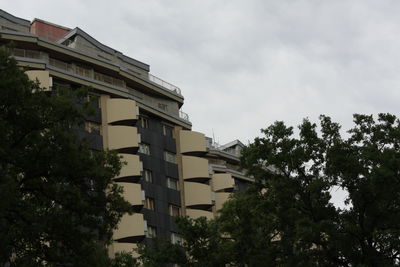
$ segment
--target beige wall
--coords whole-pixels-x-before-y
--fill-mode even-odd
[[[107,122],[110,123],[119,122],[117,121],[133,120],[131,121],[137,120],[138,118],[138,109],[134,100],[118,98],[110,98],[108,99],[107,100]],[[132,124],[132,126],[134,126],[134,122]]]
[[[218,191],[228,189],[233,189],[234,185],[234,179],[233,179],[231,174],[227,173],[217,173],[212,175],[212,179],[213,189],[214,191]]]
[[[181,130],[179,133],[180,143],[180,147],[181,153],[196,152],[206,152],[205,139],[205,135],[201,133],[193,131]]]
[[[225,192],[218,192],[216,193],[215,194],[215,207],[216,211],[220,210],[225,202],[227,201],[231,193]]]
[[[127,164],[123,164],[120,173],[116,178],[128,177],[133,176],[141,176],[141,171],[143,170],[142,163],[138,155],[124,154],[120,153],[122,154],[118,154],[121,158],[121,162],[125,162]]]
[[[30,70],[25,72],[29,78],[30,80],[34,81],[38,80],[41,87],[47,90],[51,89],[52,85],[52,79],[49,75],[49,71],[45,70]]]
[[[143,204],[143,198],[142,189],[140,184],[132,183],[118,182],[117,184],[123,187],[123,196],[125,200],[129,202],[132,206],[142,206]]]
[[[144,224],[143,214],[138,213],[132,214],[134,215],[125,214],[122,218],[118,226],[118,228],[114,233],[114,240],[117,240],[122,238],[133,237],[144,236],[145,222]]]
[[[208,161],[205,159],[197,157],[191,156],[182,156],[182,165],[183,179],[204,178],[209,178],[209,174]]]
[[[211,195],[211,189],[209,185],[195,182],[184,182],[185,195],[185,199],[186,207],[189,207],[195,205],[210,205],[212,204]]]
[[[128,126],[114,126],[108,125],[108,148],[111,149],[118,149],[134,147],[138,147],[139,140],[139,136],[137,132],[137,128]]]
[[[186,215],[194,219],[204,216],[205,217],[208,219],[212,219],[214,217],[212,212],[208,211],[193,209],[187,208],[186,211]]]

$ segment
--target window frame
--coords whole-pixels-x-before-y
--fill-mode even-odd
[[[154,198],[149,197],[145,197],[144,206],[144,208],[149,209],[147,210],[155,211],[155,202]]]
[[[170,163],[177,164],[176,155],[177,154],[166,150],[164,150],[164,160]],[[174,160],[171,160],[172,159]]]
[[[171,177],[167,177],[167,188],[178,191],[180,191],[179,180]],[[176,186],[174,187],[170,185],[175,184]]]
[[[150,144],[144,143],[139,143],[139,148],[138,152],[145,155],[151,155],[151,153]]]

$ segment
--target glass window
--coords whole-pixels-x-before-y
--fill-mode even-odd
[[[171,189],[178,190],[179,190],[179,182],[178,180],[173,178],[167,177],[167,187]]]
[[[147,230],[146,235],[147,238],[153,238],[157,236],[157,231],[156,227],[152,226],[147,226]]]
[[[164,157],[165,161],[172,163],[176,163],[176,157],[174,153],[168,151],[164,151]]]
[[[147,118],[141,117],[140,118],[140,124],[141,128],[149,128],[149,120]]]
[[[85,131],[87,131],[87,132],[101,135],[101,124],[93,122],[87,121],[85,123]]]
[[[181,210],[179,206],[174,205],[170,204],[169,207],[169,212],[170,216],[180,216],[181,214]]]
[[[164,136],[168,136],[172,138],[174,137],[174,128],[170,126],[166,125],[163,124],[163,134]]]
[[[150,146],[149,144],[141,143],[139,145],[139,149],[138,153],[139,152],[146,155],[150,155]]]
[[[146,209],[154,211],[155,209],[155,202],[153,198],[147,197],[145,199],[144,209],[145,207]]]
[[[171,232],[171,243],[174,244],[179,244],[183,241],[182,240],[181,236],[177,234],[178,233]]]
[[[146,169],[143,170],[143,174],[142,176],[144,181],[151,183],[153,183],[153,179],[152,172],[153,171]]]

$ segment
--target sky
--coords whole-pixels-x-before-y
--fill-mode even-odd
[[[215,138],[221,145],[237,138],[246,144],[261,135],[260,130],[278,120],[297,127],[305,117],[316,122],[320,114],[328,115],[348,129],[352,126],[352,113],[375,114],[383,111],[399,115],[400,80],[400,0],[337,0],[333,1],[311,0],[150,0],[143,1],[135,0],[71,0],[67,1],[51,0],[0,0],[0,8],[16,16],[30,20],[38,18],[71,28],[78,26],[99,41],[127,55],[150,65],[151,73],[181,88],[185,101],[182,110],[189,114],[194,130]]]

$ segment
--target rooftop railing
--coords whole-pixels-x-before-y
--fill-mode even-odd
[[[148,76],[150,81],[151,81],[157,84],[162,86],[163,87],[180,95],[182,95],[181,92],[180,88],[161,79],[149,73]]]
[[[189,121],[189,115],[186,113],[180,110],[179,113],[179,117],[184,120]]]

